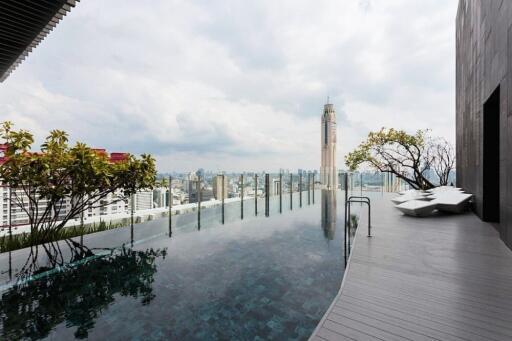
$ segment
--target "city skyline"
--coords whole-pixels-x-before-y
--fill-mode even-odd
[[[155,2],[151,7],[132,1],[105,3],[91,0],[77,5],[80,11],[73,11],[0,87],[0,110],[4,119],[13,121],[17,127],[34,131],[38,144],[50,129],[64,129],[75,139],[116,152],[151,153],[157,158],[159,172],[188,171],[204,168],[219,171],[266,170],[307,168],[317,169],[320,165],[318,118],[327,95],[338,110],[338,135],[343,137],[343,143],[338,145],[337,166],[344,169],[343,156],[371,131],[384,126],[413,130],[432,127],[434,134],[454,140],[454,17],[456,2],[366,1],[340,2],[282,2],[277,7],[272,1],[241,5],[228,2],[223,7],[201,2]]]

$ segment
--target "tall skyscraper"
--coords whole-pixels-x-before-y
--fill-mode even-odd
[[[323,188],[335,190],[337,187],[336,153],[336,115],[333,104],[327,103],[324,106],[321,122],[321,157],[320,178]]]

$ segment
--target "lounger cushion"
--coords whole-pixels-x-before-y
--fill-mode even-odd
[[[405,202],[395,206],[399,210],[406,215],[415,216],[426,216],[431,215],[436,208],[437,204],[431,201],[419,200],[412,200]]]
[[[395,204],[400,204],[408,201],[415,200],[423,200],[427,201],[432,200],[429,195],[428,193],[409,193],[411,194],[400,195],[390,200]]]
[[[434,196],[433,203],[437,204],[437,208],[441,211],[456,213],[460,213],[466,210],[470,200],[472,196],[471,194],[461,193],[443,193]]]
[[[460,188],[449,186],[439,186],[441,187],[436,187],[427,191],[431,193],[450,192],[460,192],[464,191]]]

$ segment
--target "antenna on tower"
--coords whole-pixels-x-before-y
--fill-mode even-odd
[[[325,104],[330,104],[329,101],[329,96],[327,96],[327,103]]]

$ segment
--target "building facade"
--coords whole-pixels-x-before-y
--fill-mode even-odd
[[[512,60],[512,1],[468,0],[460,0],[456,20],[456,101],[457,185],[475,195],[474,209],[481,219],[492,223],[508,246],[512,248]]]
[[[167,207],[168,205],[169,196],[169,192],[167,188],[163,187],[161,187],[153,189],[153,208]]]
[[[221,200],[222,198],[226,199],[228,196],[228,178],[223,175],[218,175],[213,178],[212,186],[213,196],[216,200]]]
[[[279,178],[272,178],[271,184],[269,190],[269,195],[280,195],[281,185]]]
[[[88,218],[100,216],[104,216],[116,214],[120,214],[128,212],[128,201],[119,199],[121,198],[120,193],[110,193],[104,198],[99,202],[99,207],[88,207],[84,213],[84,218]]]
[[[134,196],[134,207],[135,211],[152,209],[153,207],[153,191],[151,190],[142,190],[137,192]]]
[[[334,105],[327,103],[324,106],[321,122],[321,156],[320,179],[323,188],[328,189],[336,189],[337,187],[336,152],[337,132],[336,119],[336,115]]]

